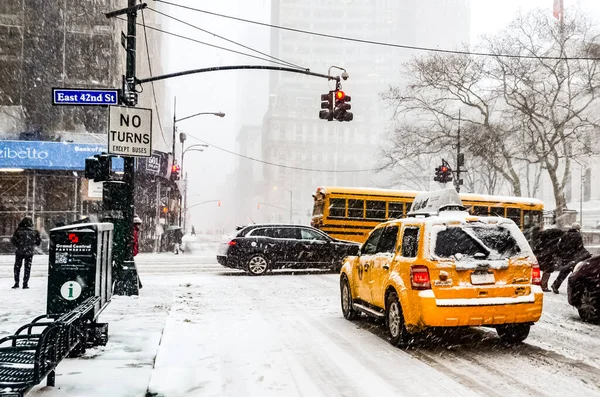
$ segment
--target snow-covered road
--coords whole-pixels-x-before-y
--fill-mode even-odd
[[[365,319],[350,323],[342,317],[339,305],[338,276],[319,272],[299,273],[282,272],[262,277],[251,277],[220,267],[210,255],[201,253],[193,256],[141,255],[136,259],[144,286],[139,297],[116,297],[100,319],[109,322],[110,340],[106,347],[88,351],[85,359],[67,359],[58,368],[56,389],[36,388],[36,396],[142,396],[146,395],[169,396],[315,396],[502,396],[600,396],[600,327],[583,323],[566,301],[565,285],[561,295],[547,294],[542,320],[534,326],[525,344],[516,348],[503,346],[492,329],[470,329],[440,340],[430,339],[406,350],[391,347],[378,323]],[[30,290],[11,290],[10,261],[0,256],[0,336],[14,330],[21,324],[43,311],[45,298],[44,256],[37,259]]]

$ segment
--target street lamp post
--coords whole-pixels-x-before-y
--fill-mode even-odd
[[[185,232],[188,204],[187,199],[188,183],[187,177],[187,173],[183,174],[184,160],[184,156],[186,152],[191,151],[197,151],[201,152],[205,150],[202,149],[209,146],[205,144],[195,144],[190,146],[184,150],[184,144],[185,138],[181,140],[182,146],[182,151],[181,160],[180,171],[184,177],[184,193],[182,203],[183,211],[180,211],[180,224]],[[182,137],[186,137],[184,133],[182,133]]]
[[[194,114],[184,117],[178,119],[176,116],[176,97],[174,97],[173,119],[172,134],[172,138],[173,142],[172,147],[173,162],[175,163],[175,154],[176,138],[177,128],[176,124],[181,121],[202,115],[212,115],[217,116],[222,118],[225,117],[225,113],[221,112],[202,112]],[[186,137],[185,134],[180,135],[180,139],[182,146],[181,162],[180,169],[180,175],[184,175],[183,170],[183,145]],[[182,214],[180,208],[179,219],[179,224],[182,225]],[[184,178],[184,184],[186,185],[183,190],[187,190],[187,178]]]
[[[276,190],[280,188],[289,192],[290,194],[290,206],[289,211],[290,223],[293,223],[293,195],[292,190],[287,189],[282,187],[274,186],[274,188],[272,189]]]

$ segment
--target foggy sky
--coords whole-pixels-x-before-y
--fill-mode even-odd
[[[203,116],[180,122],[178,130],[229,150],[235,150],[235,136],[243,124],[260,124],[266,110],[269,90],[269,73],[260,71],[224,71],[184,77],[167,80],[167,102],[172,109],[173,96],[177,96],[177,118],[200,112],[226,112],[226,117]],[[188,199],[190,205],[204,201],[221,199],[221,208],[213,203],[198,206],[190,210],[191,222],[197,230],[232,227],[231,216],[236,199],[233,193],[235,157],[214,148],[209,148],[202,152],[187,152],[183,171],[188,173],[189,183]],[[226,52],[176,38],[166,36],[162,60],[165,73],[221,65],[267,64],[261,61]],[[533,8],[544,8],[552,11],[553,0],[471,0],[471,43],[475,44],[481,34],[493,34],[507,25],[519,10],[526,11]],[[154,3],[156,8],[171,15],[264,52],[269,53],[269,28],[247,24]],[[193,0],[179,0],[178,4],[269,23],[271,5],[269,0],[222,0],[217,2],[203,3]],[[171,20],[159,16],[159,21],[166,30],[214,44],[246,52],[248,51]],[[564,0],[567,10],[577,4],[589,15],[598,17],[600,13],[600,4],[591,0],[572,1]],[[264,101],[249,101],[238,97],[239,89],[250,81],[254,88],[264,93]],[[380,37],[381,41],[402,43],[398,38]],[[170,132],[171,120],[164,122],[165,130]],[[199,142],[190,137],[186,145]],[[404,51],[401,49],[390,49],[390,51]],[[361,112],[353,107],[353,112]]]

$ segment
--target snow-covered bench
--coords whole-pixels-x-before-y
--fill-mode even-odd
[[[45,316],[39,316],[30,323],[19,328],[15,334],[0,339],[0,397],[22,397],[34,386],[42,382],[46,377],[48,386],[55,386],[55,368],[63,359],[73,353],[82,354],[85,350],[87,337],[85,324],[96,303],[99,301],[100,297],[90,297],[75,309],[56,319]]]

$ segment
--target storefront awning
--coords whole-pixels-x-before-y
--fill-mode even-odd
[[[107,151],[107,146],[99,144],[62,142],[31,141],[0,140],[0,172],[3,169],[25,169],[48,170],[72,170],[76,171],[85,169],[85,159],[94,155]],[[123,168],[122,161],[113,161],[113,169],[117,170]]]

